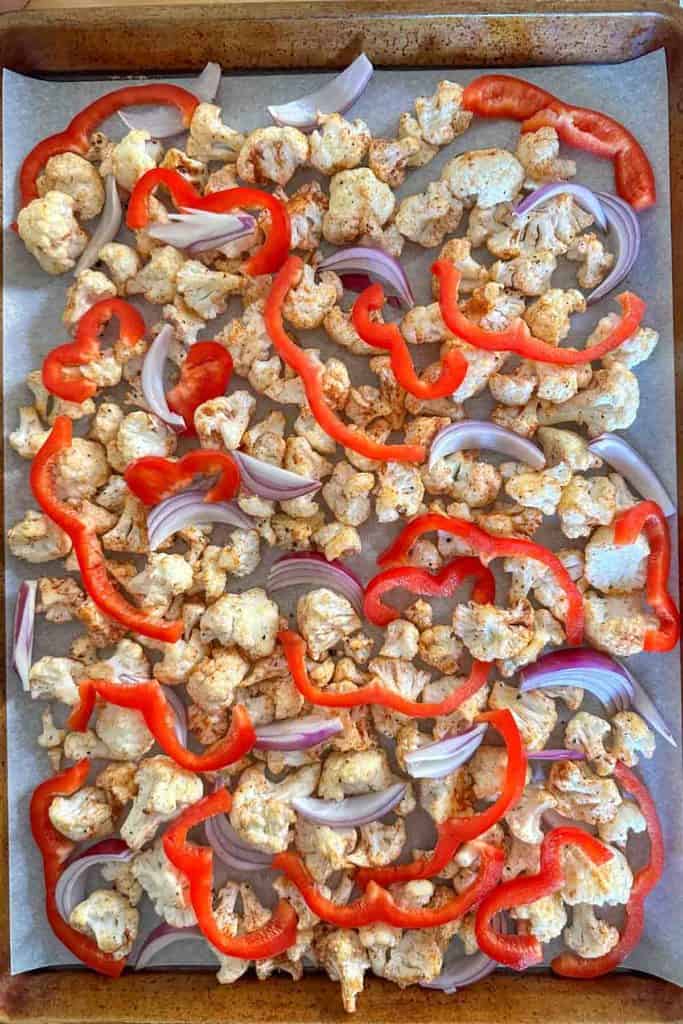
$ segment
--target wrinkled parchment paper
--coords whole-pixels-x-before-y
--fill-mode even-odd
[[[623,65],[545,68],[513,71],[575,103],[601,109],[618,118],[637,134],[654,164],[659,196],[658,208],[641,216],[643,243],[640,258],[626,284],[648,300],[647,322],[661,333],[655,354],[637,370],[643,399],[638,419],[628,436],[651,463],[673,495],[676,488],[674,378],[669,211],[667,77],[663,50]],[[17,212],[17,173],[23,156],[41,138],[62,128],[79,108],[115,86],[110,82],[41,82],[6,71],[3,80],[4,236],[4,395],[5,439],[18,421],[17,407],[32,400],[22,380],[52,346],[67,339],[60,319],[71,274],[53,278],[43,274],[8,227]],[[48,929],[43,912],[43,888],[40,860],[29,836],[28,803],[31,791],[47,772],[46,756],[37,747],[41,706],[24,694],[8,662],[8,747],[10,846],[11,958],[13,974],[46,965],[64,965],[74,962]],[[627,965],[683,984],[680,922],[683,917],[683,776],[680,752],[658,739],[656,758],[645,766],[645,778],[654,791],[663,819],[668,857],[665,878],[648,901],[645,937]],[[265,105],[308,93],[330,77],[323,74],[224,75],[219,98],[226,123],[245,131],[270,122]],[[430,95],[439,80],[449,76],[464,84],[482,72],[447,70],[378,71],[351,115],[366,119],[374,135],[394,135],[399,112],[411,109],[416,95]],[[477,122],[425,168],[411,172],[399,195],[413,194],[437,178],[444,163],[459,151],[490,146],[515,147],[519,127],[511,122]],[[677,737],[681,719],[679,654],[633,657],[629,664],[650,692]],[[8,526],[33,504],[27,485],[27,464],[6,445],[5,511]],[[403,258],[419,302],[430,302],[429,264],[434,254],[407,243]],[[6,582],[8,651],[15,595],[20,579],[51,573],[51,567],[20,564],[8,554]],[[373,571],[375,554],[388,543],[388,527],[365,525],[363,557],[354,565],[367,580]],[[579,166],[578,179],[596,188],[613,190],[612,166],[572,152]],[[48,653],[67,654],[69,627],[49,627],[42,620],[37,631],[35,658]],[[157,963],[214,963],[210,953],[189,945]],[[614,304],[608,299],[575,321],[577,339]],[[257,576],[235,581],[239,591],[260,582],[275,553],[269,551]],[[363,359],[347,356],[354,381],[362,378]],[[324,337],[312,335],[304,343],[332,349]],[[116,118],[108,127],[114,139],[126,133]],[[483,411],[477,399],[467,405],[471,416]],[[151,324],[159,315],[140,303]],[[307,171],[290,184],[290,190],[312,174]],[[140,928],[143,936],[152,921],[147,915]],[[214,321],[203,336],[213,337]],[[237,377],[231,387],[244,386]]]

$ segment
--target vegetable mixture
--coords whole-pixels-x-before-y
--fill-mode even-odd
[[[259,978],[317,967],[339,982],[344,1008],[354,1011],[367,974],[452,992],[502,965],[519,971],[546,960],[564,977],[593,978],[621,965],[640,940],[647,898],[665,868],[658,812],[638,772],[660,738],[675,742],[655,705],[621,659],[677,645],[680,619],[669,586],[671,501],[653,471],[618,433],[635,424],[640,398],[637,370],[659,341],[641,296],[616,290],[639,255],[639,212],[656,202],[653,170],[636,139],[607,115],[574,106],[518,78],[487,74],[464,88],[446,79],[399,117],[395,138],[374,137],[366,122],[342,116],[368,82],[373,67],[364,55],[318,93],[269,110],[275,123],[243,135],[213,103],[221,70],[210,64],[192,90],[158,84],[127,86],[99,99],[30,153],[23,164],[17,234],[47,274],[68,274],[63,319],[67,336],[26,379],[32,396],[8,441],[29,464],[34,506],[8,530],[11,554],[50,573],[20,587],[15,624],[14,667],[31,698],[41,701],[46,778],[31,797],[31,827],[44,862],[46,914],[57,936],[83,963],[109,976],[148,965],[172,942],[208,944],[219,963],[218,982],[233,983],[253,966]],[[516,151],[466,149],[472,117],[512,118],[522,123]],[[433,251],[433,303],[417,306],[400,257],[411,244]],[[561,143],[613,161],[616,195],[574,181],[576,165]],[[33,660],[35,618],[81,626],[68,648]],[[372,523],[386,524],[388,545],[365,580],[348,568]],[[617,303],[574,348],[566,345],[573,316],[607,293]],[[446,146],[454,153],[425,191],[398,200],[394,191]],[[306,344],[306,331],[322,328],[339,351],[329,359]],[[264,587],[249,585],[268,548],[281,549]],[[494,402],[489,420],[472,419],[467,400],[488,392]],[[115,142],[101,127],[119,111],[129,131]],[[570,260],[576,286],[559,288],[552,278]],[[277,601],[295,586],[300,596],[289,619]],[[427,848],[414,848],[416,820],[432,830]],[[159,925],[142,930],[139,907],[153,906]],[[139,295],[158,308],[150,323],[133,304]],[[360,357],[375,383],[353,382]],[[541,538],[550,523],[562,541],[549,547]]]

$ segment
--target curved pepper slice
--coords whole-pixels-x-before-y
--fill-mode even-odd
[[[399,588],[406,589],[413,595],[440,597],[450,597],[466,579],[473,578],[475,582],[471,598],[478,603],[493,603],[495,599],[495,579],[489,568],[483,565],[478,558],[465,556],[455,558],[434,575],[421,567],[399,566],[379,572],[366,586],[364,600],[364,615],[372,624],[384,626],[400,617],[400,612],[383,602],[382,597],[386,592]]]
[[[175,731],[175,715],[164,694],[160,684],[155,680],[132,683],[121,683],[113,680],[97,679],[87,679],[79,683],[80,703],[71,713],[68,723],[70,729],[81,732],[85,731],[94,708],[97,695],[108,703],[138,711],[143,715],[146,725],[163,751],[181,767],[194,772],[217,771],[237,761],[252,749],[256,738],[254,728],[246,708],[240,704],[233,706],[230,728],[224,737],[199,754],[192,752],[180,742]]]
[[[646,303],[632,292],[621,293],[617,298],[622,308],[622,315],[618,322],[601,341],[584,349],[560,348],[533,336],[526,322],[519,318],[512,321],[509,327],[502,331],[489,331],[472,322],[462,311],[458,304],[458,292],[461,275],[457,268],[447,260],[437,260],[432,266],[432,271],[440,281],[439,303],[442,317],[450,332],[475,347],[489,351],[510,351],[528,360],[559,365],[574,365],[587,363],[600,358],[620,345],[634,334],[641,322],[646,308]]]
[[[168,189],[177,208],[198,209],[218,213],[226,213],[236,209],[260,209],[268,214],[269,221],[263,246],[253,253],[243,268],[247,273],[254,276],[275,272],[282,266],[288,255],[291,239],[290,219],[285,204],[274,195],[255,188],[239,187],[219,191],[203,197],[179,172],[170,169],[156,168],[147,172],[137,181],[130,198],[127,213],[127,226],[132,230],[144,229],[149,223],[149,197],[159,184]]]
[[[499,557],[520,558],[529,558],[544,564],[550,571],[567,598],[568,608],[565,625],[568,643],[575,645],[582,641],[584,622],[584,614],[581,593],[560,560],[547,548],[526,539],[494,536],[471,522],[457,517],[451,517],[436,513],[427,513],[417,517],[407,524],[395,540],[377,559],[379,566],[390,566],[405,563],[416,540],[424,534],[433,531],[443,531],[464,540],[476,553],[485,565]]]
[[[632,544],[641,532],[645,532],[650,549],[647,565],[646,592],[647,599],[659,618],[659,628],[649,630],[645,636],[644,649],[648,651],[668,651],[677,645],[680,635],[680,618],[679,611],[668,589],[671,554],[669,528],[661,508],[656,502],[649,500],[638,503],[617,516],[614,527],[614,538],[617,545]]]
[[[118,590],[109,575],[100,541],[92,526],[81,517],[77,508],[71,506],[57,496],[54,477],[55,463],[60,454],[72,445],[72,422],[67,416],[58,416],[48,437],[34,458],[30,469],[30,483],[33,494],[44,513],[70,537],[81,574],[83,584],[88,594],[103,613],[133,631],[154,639],[172,643],[179,639],[183,631],[183,620],[170,621],[151,617],[139,608],[129,603]]]
[[[197,476],[218,476],[215,484],[206,492],[205,501],[210,502],[227,501],[233,498],[239,490],[240,479],[239,468],[230,453],[211,449],[196,449],[176,460],[159,456],[145,456],[134,461],[124,472],[124,477],[130,491],[146,505],[153,505],[192,484]]]
[[[413,718],[429,718],[451,713],[468,700],[485,685],[491,664],[474,660],[468,678],[461,686],[454,688],[450,695],[439,702],[420,702],[406,698],[396,691],[379,683],[371,683],[352,691],[338,692],[316,687],[311,680],[306,667],[306,643],[297,633],[286,629],[277,635],[282,645],[292,678],[298,690],[309,703],[324,707],[354,707],[372,704],[386,707]]]
[[[461,845],[476,839],[498,822],[520,799],[526,784],[527,756],[518,727],[511,711],[503,709],[479,714],[475,721],[491,725],[503,738],[507,751],[506,773],[500,797],[485,810],[467,817],[453,817],[437,825],[437,842],[432,852],[409,863],[376,868],[363,868],[356,874],[356,882],[363,887],[373,881],[385,886],[395,883],[434,877],[446,868]]]
[[[195,109],[200,102],[198,98],[184,88],[164,83],[151,83],[145,85],[127,86],[104,95],[80,111],[71,121],[64,131],[44,139],[33,148],[23,162],[20,173],[21,203],[23,207],[38,196],[36,181],[40,171],[50,157],[67,152],[85,155],[90,147],[90,136],[105,120],[120,110],[132,106],[148,104],[175,106],[180,113],[184,127],[189,127]]]
[[[58,346],[48,353],[42,366],[42,381],[48,391],[65,400],[80,403],[96,394],[98,384],[73,370],[97,359],[100,353],[100,334],[114,317],[119,320],[119,337],[114,348],[133,348],[144,336],[146,328],[143,317],[131,304],[120,298],[107,298],[96,303],[79,319],[73,342]]]
[[[38,785],[32,794],[30,806],[30,819],[32,835],[42,857],[45,891],[46,915],[54,933],[67,949],[87,966],[98,972],[111,977],[119,977],[125,966],[125,959],[114,959],[112,955],[102,952],[92,938],[76,930],[60,914],[57,903],[56,894],[57,883],[76,844],[66,838],[54,828],[49,817],[49,807],[56,796],[71,796],[86,782],[91,762],[84,759]]]
[[[368,884],[362,896],[347,905],[341,905],[324,896],[298,853],[286,852],[278,854],[273,858],[272,867],[283,872],[297,888],[310,910],[322,920],[341,928],[355,928],[380,922],[398,928],[418,929],[436,927],[460,919],[482,900],[500,881],[504,860],[503,850],[481,841],[478,845],[479,863],[476,877],[469,887],[439,907],[400,907],[387,889],[373,881]]]
[[[401,387],[409,393],[423,400],[436,399],[452,395],[463,381],[467,372],[468,364],[461,351],[451,350],[444,356],[438,380],[430,381],[422,379],[417,375],[408,346],[397,324],[376,322],[370,318],[370,313],[381,309],[386,301],[381,284],[375,283],[366,288],[355,301],[352,311],[352,321],[356,331],[362,340],[372,346],[389,352],[393,374]]]
[[[195,436],[197,432],[194,423],[195,410],[203,403],[223,395],[227,389],[233,371],[233,362],[230,354],[224,346],[215,341],[201,341],[192,345],[181,368],[178,382],[166,394],[167,404],[172,411],[182,416],[186,424],[185,435]]]
[[[317,422],[330,437],[344,446],[368,458],[381,461],[420,462],[424,460],[426,452],[422,445],[396,445],[379,443],[342,421],[330,406],[324,394],[322,380],[322,366],[292,340],[284,329],[282,314],[282,307],[287,293],[299,277],[303,264],[299,257],[291,255],[279,272],[266,299],[265,312],[265,321],[270,338],[279,354],[288,366],[298,374],[302,381],[311,411]]]
[[[615,777],[622,786],[634,796],[645,819],[650,843],[649,862],[636,873],[625,913],[625,923],[618,942],[606,955],[591,959],[586,959],[573,952],[562,953],[550,963],[555,973],[564,977],[587,979],[598,977],[612,971],[627,958],[639,942],[644,928],[644,900],[660,881],[664,868],[665,861],[664,842],[660,823],[655,804],[646,786],[627,766],[619,762],[615,769]]]
[[[531,934],[508,935],[500,933],[494,928],[493,920],[499,912],[515,907],[526,905],[561,890],[565,880],[561,857],[562,848],[569,845],[577,845],[595,865],[604,864],[612,858],[613,852],[592,835],[576,827],[559,827],[545,834],[541,847],[539,872],[534,875],[518,877],[503,883],[485,897],[478,908],[475,923],[475,933],[478,945],[482,952],[499,963],[519,971],[542,961],[543,951],[540,941]]]
[[[237,936],[232,935],[220,928],[213,913],[213,853],[211,849],[188,841],[187,836],[189,830],[217,814],[229,812],[232,802],[230,792],[222,788],[183,811],[167,830],[163,839],[164,852],[175,868],[187,877],[190,889],[190,899],[200,929],[211,945],[225,955],[242,959],[256,960],[277,956],[295,943],[298,921],[297,914],[287,901],[280,900],[270,919],[259,929]]]
[[[528,118],[554,100],[554,95],[525,80],[512,76],[500,74],[491,74],[478,77],[465,87],[462,98],[462,108],[482,117],[501,118],[519,120]]]

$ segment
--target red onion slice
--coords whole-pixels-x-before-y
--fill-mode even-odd
[[[137,108],[129,108],[119,111],[118,115],[126,126],[132,130],[147,130],[154,139],[168,138],[186,131],[180,113],[174,107],[163,105],[141,105]],[[188,87],[202,102],[211,102],[215,99],[221,80],[221,66],[210,61],[205,67],[194,83],[188,83]]]
[[[429,456],[429,468],[433,466],[435,462],[457,451],[486,449],[526,463],[534,470],[540,470],[544,468],[546,461],[542,451],[536,444],[512,431],[487,421],[469,419],[450,424],[437,433],[431,445]]]
[[[629,484],[644,498],[652,500],[659,504],[666,518],[676,513],[676,508],[660,480],[641,455],[622,438],[612,433],[604,433],[588,443],[589,450],[598,456],[624,477]]]
[[[336,251],[324,259],[318,266],[317,270],[330,270],[342,275],[346,273],[365,274],[373,281],[378,281],[392,290],[403,305],[411,309],[415,304],[415,299],[405,270],[397,259],[379,248],[363,246],[355,246]]]
[[[74,275],[78,276],[81,272],[92,267],[98,261],[100,251],[103,247],[115,239],[120,229],[122,221],[122,208],[118,191],[116,180],[113,174],[108,174],[105,183],[105,203],[96,227],[74,270]]]
[[[327,587],[341,594],[352,604],[357,614],[362,615],[364,595],[364,588],[356,575],[338,560],[327,561],[324,556],[318,553],[301,552],[287,555],[279,559],[271,568],[267,577],[266,586],[271,593],[293,586],[304,585]]]
[[[152,224],[147,230],[151,237],[180,249],[187,250],[190,255],[217,248],[228,243],[253,235],[257,227],[255,219],[247,213],[232,214],[190,209],[185,209],[181,212],[169,214],[169,222]]]
[[[360,273],[340,273],[339,275],[344,289],[355,293],[359,293],[363,291],[372,284],[372,280],[368,274]],[[387,304],[395,308],[401,308],[401,300],[395,295],[389,294],[386,299]]]
[[[552,749],[550,748],[538,751],[531,751],[527,750],[527,758],[530,760],[556,760],[560,761],[573,760],[585,760],[585,754],[583,751],[563,748]]]
[[[446,994],[452,995],[462,988],[477,982],[490,974],[501,965],[480,951],[469,956],[459,955],[445,963],[439,976],[431,981],[427,982],[420,982],[420,987],[442,991]],[[506,934],[508,930],[506,915],[498,914],[494,919],[494,925],[499,932]]]
[[[604,209],[598,196],[602,197],[602,193],[596,194],[589,188],[580,184],[571,182],[559,182],[545,185],[533,191],[514,207],[513,213],[518,216],[524,216],[554,197],[563,194],[570,194],[580,206],[591,214],[600,228],[605,232],[607,225],[607,220]]]
[[[123,840],[113,838],[101,841],[76,854],[65,868],[57,883],[55,895],[60,916],[67,921],[74,907],[84,899],[87,872],[94,866],[115,861],[126,862],[134,856],[134,851],[129,848]]]
[[[175,733],[178,740],[183,746],[187,745],[188,728],[187,715],[187,709],[180,696],[172,686],[163,686],[162,689],[167,700],[173,711],[175,719],[174,726]]]
[[[29,692],[29,675],[32,662],[34,639],[35,609],[37,590],[37,581],[30,580],[21,582],[18,590],[13,625],[13,665],[21,682],[24,691]]]
[[[200,524],[221,523],[244,529],[253,529],[253,520],[242,512],[236,502],[215,502],[209,503],[204,500],[205,491],[193,489],[170,497],[159,503],[148,515],[147,522],[150,550],[156,550],[168,537],[187,526]]]
[[[225,815],[218,815],[206,821],[204,827],[207,839],[218,858],[228,867],[236,871],[251,872],[262,872],[269,867],[273,856],[247,844],[238,836]]]
[[[409,753],[405,757],[407,772],[414,778],[425,778],[434,779],[441,778],[451,773],[471,758],[482,742],[487,729],[486,725],[479,725],[457,736],[449,737],[427,745]]]
[[[343,113],[353,105],[363,92],[372,76],[374,69],[372,64],[365,54],[361,53],[347,68],[324,86],[312,93],[284,104],[267,106],[268,111],[275,122],[280,125],[295,127],[303,131],[311,131],[316,127],[318,114]]]
[[[388,814],[403,798],[407,789],[407,783],[396,783],[379,792],[347,797],[339,801],[305,797],[294,797],[291,802],[295,810],[304,818],[316,824],[323,825],[333,828],[343,828],[359,826],[376,820]]]
[[[170,344],[174,337],[174,331],[172,325],[168,324],[162,327],[147,352],[143,361],[141,373],[141,387],[144,398],[151,412],[169,426],[178,431],[183,431],[186,427],[185,421],[182,416],[170,410],[166,399],[164,379],[164,372]]]
[[[587,303],[591,304],[606,295],[618,286],[631,270],[639,254],[641,243],[641,232],[638,218],[631,205],[620,198],[609,193],[599,192],[598,194],[605,210],[609,227],[613,229],[616,238],[617,248],[616,260],[609,274],[587,297]]]
[[[153,929],[146,937],[138,952],[128,959],[128,964],[136,970],[141,970],[147,967],[155,957],[171,946],[179,942],[193,942],[200,941],[208,946],[207,941],[197,926],[179,927],[170,925],[164,922]]]
[[[337,718],[329,718],[318,715],[309,715],[301,718],[275,722],[271,724],[257,727],[255,748],[263,750],[286,751],[303,750],[317,745],[343,731],[342,722]]]
[[[248,492],[270,500],[289,500],[317,491],[322,486],[320,481],[305,477],[253,457],[239,451],[233,451],[233,455],[239,466],[242,487]]]

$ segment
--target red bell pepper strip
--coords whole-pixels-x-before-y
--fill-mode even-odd
[[[450,597],[466,579],[473,578],[475,582],[471,598],[478,603],[493,603],[495,599],[495,579],[490,570],[475,557],[456,557],[434,575],[421,567],[399,566],[379,572],[366,586],[364,598],[364,615],[372,624],[385,626],[401,616],[399,611],[383,602],[382,597],[387,592],[398,588],[407,589],[412,595]]]
[[[659,619],[658,628],[647,631],[643,648],[648,651],[668,651],[677,645],[680,635],[680,618],[679,611],[668,589],[671,554],[669,529],[661,508],[655,501],[647,500],[630,507],[617,517],[614,528],[614,537],[616,545],[626,545],[634,542],[640,533],[644,531],[650,547],[647,565],[646,592],[648,602],[656,612]]]
[[[269,220],[265,242],[247,261],[244,268],[247,273],[254,276],[276,272],[283,264],[289,252],[291,237],[290,219],[285,204],[274,195],[255,188],[239,187],[220,191],[203,196],[176,170],[156,168],[145,173],[136,184],[131,195],[127,212],[127,226],[132,230],[144,229],[149,223],[149,197],[158,185],[164,185],[168,190],[177,208],[198,209],[218,213],[227,213],[236,209],[259,209],[267,212]]]
[[[225,955],[242,959],[256,960],[277,956],[295,943],[298,923],[297,914],[287,901],[281,899],[270,919],[259,929],[235,937],[219,927],[213,912],[213,852],[211,848],[190,842],[187,838],[189,830],[217,814],[229,812],[232,802],[230,793],[224,788],[204,797],[181,813],[165,833],[163,840],[164,852],[175,868],[188,878],[190,898],[200,930],[213,947]]]
[[[482,562],[487,565],[496,558],[529,558],[540,562],[549,569],[567,598],[568,608],[565,625],[568,642],[573,645],[581,643],[584,625],[584,614],[581,593],[560,560],[548,549],[528,539],[495,536],[466,520],[435,513],[427,513],[417,517],[407,524],[395,540],[377,559],[379,565],[387,567],[406,563],[411,549],[418,538],[431,531],[442,531],[462,539],[474,550]]]
[[[182,416],[186,424],[185,435],[196,436],[197,432],[194,423],[194,415],[197,408],[203,403],[223,395],[227,388],[233,371],[233,362],[230,354],[224,346],[215,341],[201,341],[192,345],[181,368],[179,380],[166,396],[168,406],[174,412]]]
[[[25,206],[38,196],[36,180],[40,171],[50,157],[67,152],[85,155],[90,147],[90,136],[104,121],[120,110],[128,107],[147,104],[175,106],[181,115],[184,128],[188,128],[199,99],[184,88],[164,83],[151,83],[145,85],[127,86],[104,95],[83,109],[72,120],[64,131],[44,139],[34,147],[24,160],[20,173],[21,206]]]
[[[527,81],[513,76],[498,74],[491,74],[478,77],[465,87],[462,98],[462,108],[482,117],[522,120],[530,117],[555,99],[552,94]]]
[[[49,807],[56,796],[69,796],[76,792],[86,781],[91,762],[85,759],[39,784],[32,794],[30,806],[30,819],[32,835],[42,857],[45,891],[46,916],[55,935],[72,954],[95,971],[111,977],[119,977],[125,966],[125,958],[116,959],[111,955],[101,951],[93,939],[72,927],[60,914],[56,897],[57,883],[76,844],[65,837],[54,828],[49,817]]]
[[[322,380],[322,366],[292,340],[284,329],[282,314],[282,307],[287,293],[299,278],[304,263],[298,256],[290,256],[274,280],[265,305],[265,322],[271,340],[280,356],[301,378],[312,414],[325,432],[337,442],[368,458],[381,461],[422,462],[426,454],[425,447],[418,445],[396,445],[379,443],[342,421],[328,403],[323,391]]]
[[[615,768],[615,777],[620,784],[635,797],[646,822],[650,845],[649,862],[636,873],[625,913],[625,923],[618,942],[606,955],[591,959],[584,958],[573,952],[562,953],[552,961],[551,966],[556,975],[578,979],[588,979],[598,977],[612,971],[628,957],[640,941],[644,925],[644,904],[647,897],[661,880],[665,862],[664,842],[660,822],[654,802],[646,786],[627,766],[620,761]]]
[[[114,316],[119,322],[119,336],[115,347],[132,348],[144,337],[146,327],[143,317],[131,304],[120,298],[107,298],[96,303],[80,318],[75,332],[74,341],[54,348],[45,358],[42,369],[42,381],[48,391],[65,400],[80,403],[97,393],[97,384],[73,370],[97,359],[100,353],[100,335]]]
[[[475,934],[480,950],[492,959],[519,972],[543,960],[543,954],[541,942],[531,934],[507,935],[497,931],[492,923],[497,913],[510,908],[526,905],[561,890],[565,880],[561,857],[563,846],[576,845],[586,854],[595,865],[602,865],[613,857],[612,851],[592,835],[576,827],[559,827],[545,834],[541,847],[539,872],[535,875],[521,876],[503,883],[485,897],[478,908],[475,923]]]
[[[70,537],[86,591],[100,610],[107,616],[131,630],[151,638],[171,643],[179,639],[183,631],[182,620],[168,621],[150,616],[144,611],[128,602],[117,589],[109,574],[100,541],[92,526],[80,515],[78,510],[57,496],[54,477],[55,464],[60,454],[72,445],[72,421],[66,416],[58,416],[48,437],[34,458],[30,469],[30,483],[33,494],[44,513]]]
[[[80,703],[70,714],[68,725],[71,730],[82,732],[86,730],[98,696],[107,703],[139,711],[143,715],[147,727],[162,750],[182,768],[196,772],[217,771],[237,761],[252,749],[256,738],[254,728],[246,708],[240,704],[233,706],[230,729],[224,737],[199,754],[189,750],[179,740],[175,731],[175,715],[164,694],[160,684],[155,679],[130,684],[104,679],[87,679],[79,683]]]
[[[324,707],[355,707],[373,704],[385,707],[414,718],[430,718],[451,713],[468,700],[485,685],[491,663],[473,661],[469,676],[465,683],[453,690],[449,696],[438,702],[420,702],[406,698],[396,691],[379,683],[374,682],[351,691],[339,692],[316,687],[311,680],[306,667],[306,642],[295,632],[286,629],[277,635],[282,645],[292,678],[298,690],[309,703]]]
[[[194,449],[177,460],[159,456],[145,456],[134,461],[124,472],[124,477],[130,491],[146,505],[150,506],[191,485],[197,476],[217,476],[216,482],[206,493],[204,501],[209,502],[228,501],[238,493],[240,482],[239,468],[230,453],[211,449]]]
[[[292,852],[278,853],[273,860],[272,867],[283,872],[297,888],[310,910],[323,921],[341,928],[356,928],[379,922],[399,928],[418,929],[436,927],[460,919],[499,884],[505,856],[502,850],[482,841],[478,844],[479,864],[476,877],[469,887],[442,905],[434,908],[400,907],[388,890],[375,882],[369,882],[362,896],[347,905],[342,905],[323,895],[300,855]]]
[[[458,269],[447,260],[437,260],[432,266],[432,271],[440,281],[439,303],[442,317],[449,330],[458,337],[475,347],[489,351],[507,351],[515,353],[526,359],[549,364],[570,365],[584,364],[600,358],[620,345],[633,335],[640,325],[646,309],[646,303],[634,293],[624,292],[617,297],[622,309],[622,315],[618,322],[601,341],[584,349],[560,348],[533,336],[526,322],[520,318],[515,319],[504,331],[489,331],[472,322],[462,311],[458,304],[458,292],[461,275]]]
[[[408,346],[397,324],[376,322],[370,318],[370,313],[381,309],[386,301],[381,284],[375,283],[366,288],[355,301],[352,311],[352,322],[360,338],[369,345],[389,352],[393,374],[401,387],[409,393],[423,400],[437,399],[452,395],[463,381],[469,365],[462,353],[454,349],[448,352],[443,359],[438,379],[431,381],[421,379],[416,372]]]

